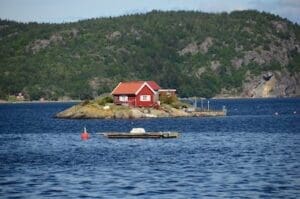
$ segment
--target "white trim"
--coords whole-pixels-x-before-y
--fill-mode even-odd
[[[118,98],[119,101],[122,102],[128,102],[128,96],[126,95],[119,95]]]
[[[143,102],[150,102],[151,100],[151,95],[140,95],[140,101]],[[144,98],[145,98],[145,99],[144,100]]]
[[[115,90],[117,90],[117,89],[122,83],[123,82],[119,82],[119,83],[114,89],[111,93],[111,95],[114,95]]]
[[[145,81],[140,88],[136,91],[135,95],[139,95],[138,94],[142,89],[145,85],[146,86],[153,92],[154,95],[155,93],[155,92],[147,82]]]
[[[159,89],[158,92],[162,92],[160,91],[165,92],[176,92],[176,89]]]

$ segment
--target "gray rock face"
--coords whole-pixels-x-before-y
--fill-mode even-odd
[[[220,61],[218,60],[213,60],[215,61],[211,61],[211,63],[210,68],[214,71],[216,71],[221,65]]]
[[[108,40],[112,40],[120,38],[122,35],[120,31],[114,31],[116,32],[112,32],[111,34],[106,35],[106,37]]]
[[[264,36],[271,42],[262,46],[257,46],[251,50],[243,51],[243,47],[236,47],[234,51],[243,53],[243,57],[236,57],[231,60],[231,64],[235,69],[239,69],[240,67],[249,65],[250,63],[254,63],[260,66],[273,64],[277,62],[280,66],[284,67],[288,66],[290,59],[291,52],[295,52],[300,53],[300,45],[298,41],[294,32],[289,30],[286,22],[280,21],[272,21],[272,28],[274,29],[269,29],[269,31],[275,30],[278,33],[284,35],[284,38],[282,38],[273,34],[268,33]]]
[[[63,32],[58,32],[53,34],[47,39],[37,39],[32,42],[26,46],[26,50],[27,52],[31,52],[34,54],[35,54],[48,47],[49,45],[54,44],[65,44],[64,38],[63,38],[62,34],[66,34],[71,38],[75,38],[78,36],[79,32],[77,29],[73,28],[73,29]]]
[[[184,48],[180,51],[178,52],[180,56],[182,56],[189,53],[193,55],[198,53],[199,52],[198,47],[196,42],[193,42],[189,44]]]
[[[285,22],[279,21],[273,21],[271,22],[273,26],[276,30],[278,32],[287,32],[288,30],[287,24]]]
[[[42,40],[36,40],[32,43],[27,46],[26,49],[27,53],[28,51],[32,51],[33,54],[35,54],[41,50],[44,49],[50,45],[50,40],[46,40],[44,39]]]
[[[277,71],[273,73],[269,72],[265,73],[259,76],[253,77],[248,77],[248,82],[244,84],[243,89],[242,97],[290,97],[299,96],[300,94],[299,84],[300,80],[300,76],[299,72],[294,75],[286,71],[281,72]]]
[[[209,37],[208,37],[200,44],[199,48],[201,53],[203,54],[207,53],[209,48],[213,45],[213,38]]]
[[[209,48],[213,45],[213,38],[211,37],[206,37],[204,41],[200,44],[198,46],[197,42],[193,42],[187,45],[186,47],[179,51],[178,52],[179,55],[182,56],[189,53],[193,55],[198,54],[196,53],[201,52],[203,54],[207,53]]]
[[[243,59],[235,58],[232,60],[231,59],[231,63],[234,68],[237,69],[241,68],[244,61]]]
[[[265,81],[269,81],[273,76],[273,73],[272,72],[268,72],[264,74],[263,73],[263,78]]]
[[[275,94],[279,94],[279,96],[286,97],[300,96],[299,88],[300,76],[298,72],[296,75],[294,75],[287,73],[283,73],[278,72],[278,84],[276,88],[274,90]]]

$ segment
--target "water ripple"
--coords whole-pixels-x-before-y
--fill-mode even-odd
[[[216,104],[226,103],[230,113],[228,117],[216,118],[188,118],[136,120],[60,120],[50,117],[55,113],[65,108],[71,104],[18,105],[0,105],[0,198],[181,198],[298,198],[300,194],[300,117],[296,114],[290,114],[290,110],[299,109],[299,99],[281,100],[231,101],[216,101]],[[133,127],[143,127],[150,131],[167,130],[181,131],[180,139],[160,140],[110,140],[102,137],[94,132],[113,130],[122,130],[127,131]],[[83,126],[87,126],[91,134],[91,139],[87,141],[81,141],[79,136]],[[282,113],[277,116],[272,115],[277,108]],[[272,106],[267,105],[272,102]]]

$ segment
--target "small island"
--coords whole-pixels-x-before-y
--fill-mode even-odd
[[[213,116],[225,116],[227,111],[198,110],[189,104],[181,102],[177,97],[175,93],[176,89],[162,89],[153,81],[135,81],[133,82],[120,82],[111,94],[94,100],[87,100],[57,114],[56,115],[57,118],[84,119],[90,118],[99,119],[125,119],[148,118],[175,117],[190,117]]]

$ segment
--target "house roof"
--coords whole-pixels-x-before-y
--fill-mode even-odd
[[[120,82],[117,86],[112,92],[111,94],[114,95],[131,94],[135,94],[135,95],[145,86],[149,87],[150,89],[153,93],[160,88],[156,82],[152,81],[133,81],[129,82]]]
[[[156,91],[162,88],[154,81],[147,81],[147,82],[152,89]]]

